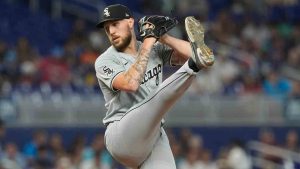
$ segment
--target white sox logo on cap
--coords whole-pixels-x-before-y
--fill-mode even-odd
[[[105,8],[104,11],[104,15],[107,17],[111,16],[110,15],[110,11],[109,13],[108,8]]]
[[[104,26],[104,22],[116,20],[127,19],[132,17],[132,13],[130,11],[126,6],[119,4],[116,4],[112,5],[105,7],[103,11],[103,15],[101,15],[101,17],[100,21],[97,25],[98,28],[103,28]]]

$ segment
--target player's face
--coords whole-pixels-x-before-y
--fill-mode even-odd
[[[130,43],[132,39],[132,36],[130,24],[129,24],[127,19],[122,19],[124,20],[110,21],[105,23],[104,26],[105,30],[111,44],[119,51],[123,51]]]

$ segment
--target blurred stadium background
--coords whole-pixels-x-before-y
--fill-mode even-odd
[[[207,31],[206,40],[216,54],[217,61],[211,70],[203,70],[187,93],[166,116],[166,127],[169,131],[169,137],[173,152],[179,169],[293,169],[300,168],[299,140],[300,122],[300,6],[299,0],[147,0],[0,0],[0,169],[122,169],[123,167],[114,161],[105,150],[103,143],[104,126],[101,121],[106,112],[103,99],[95,77],[94,60],[109,46],[104,32],[95,29],[95,25],[104,6],[115,3],[127,5],[134,13],[136,19],[147,14],[173,15],[179,20],[179,25],[170,32],[173,36],[186,39],[183,24],[184,18],[189,15],[194,15],[203,22]],[[166,78],[177,68],[165,68]]]

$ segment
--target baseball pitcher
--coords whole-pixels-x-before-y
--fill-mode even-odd
[[[105,132],[105,143],[108,150],[115,159],[127,167],[145,169],[176,169],[174,158],[172,154],[167,136],[163,128],[163,117],[171,107],[183,94],[191,84],[196,75],[199,70],[213,65],[214,61],[214,56],[212,52],[204,43],[204,30],[199,21],[192,17],[185,18],[185,28],[190,42],[181,40],[166,34],[169,30],[176,26],[178,20],[165,16],[154,15],[141,18],[138,23],[140,37],[142,37],[142,41],[137,41],[134,29],[135,22],[131,12],[127,7],[119,4],[115,4],[106,7],[103,11],[103,15],[96,27],[104,29],[111,45],[107,50],[98,57],[95,63],[95,68],[100,87],[105,98],[107,111],[103,122],[107,128]],[[162,82],[163,65],[182,65],[180,69],[173,74],[169,78]]]

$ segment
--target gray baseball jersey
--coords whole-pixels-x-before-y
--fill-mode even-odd
[[[125,115],[128,110],[138,104],[142,103],[147,97],[151,93],[157,89],[159,85],[162,81],[162,76],[163,66],[166,64],[170,64],[171,55],[173,50],[167,46],[157,42],[153,47],[151,51],[145,75],[140,86],[138,90],[134,93],[117,90],[112,87],[112,84],[115,77],[120,73],[128,70],[135,61],[135,57],[131,56],[131,55],[119,52],[112,46],[108,48],[105,52],[98,57],[95,64],[96,75],[105,100],[105,105],[108,110],[104,119],[103,118],[103,123],[106,124],[113,121],[119,120]],[[138,41],[137,45],[139,50],[142,43]]]

